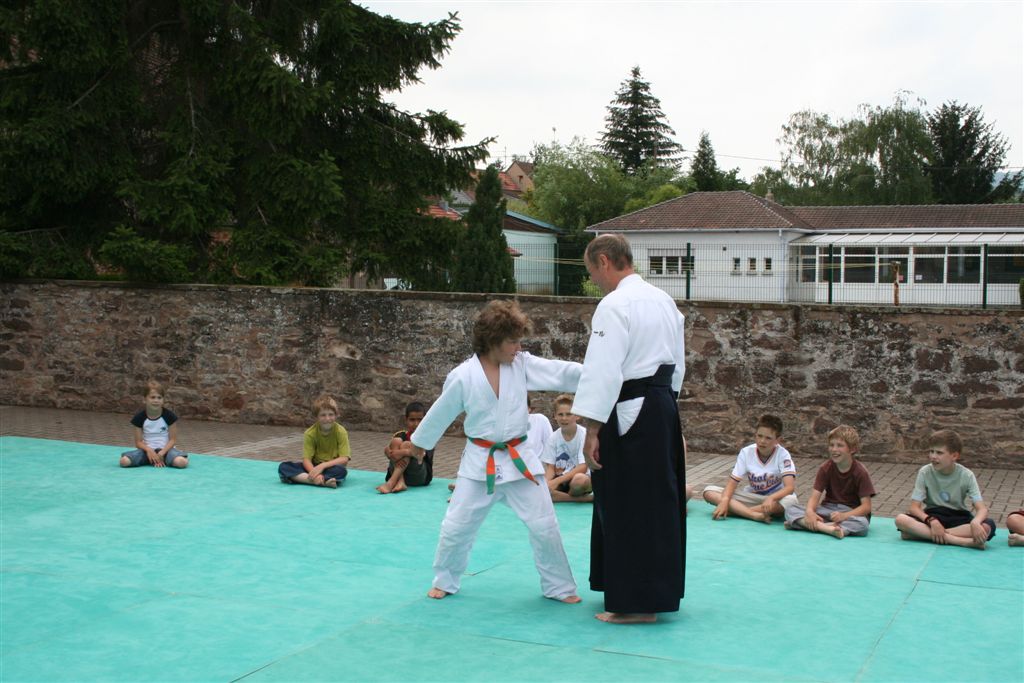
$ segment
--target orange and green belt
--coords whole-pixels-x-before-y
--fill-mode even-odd
[[[538,485],[538,483],[533,475],[526,466],[515,447],[527,440],[527,434],[504,442],[494,442],[479,438],[470,438],[471,442],[479,446],[489,449],[486,465],[486,482],[488,495],[493,494],[496,474],[496,468],[494,454],[496,450],[507,450],[514,465],[523,476]]]

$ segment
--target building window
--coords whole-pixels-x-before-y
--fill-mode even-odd
[[[675,254],[673,255],[654,255],[649,257],[649,275],[673,275],[675,276],[684,275],[688,272],[692,274],[694,265],[694,256],[687,257],[684,255]]]
[[[1024,246],[1002,245],[993,245],[989,247],[987,267],[988,271],[987,282],[995,284],[1017,284],[1024,276]]]
[[[741,271],[741,259],[735,256],[732,260],[732,274],[739,274]]]
[[[748,257],[748,273],[757,273],[757,257]]]
[[[875,247],[844,247],[845,255],[843,269],[844,283],[875,283]]]
[[[980,247],[974,246],[949,246],[948,254],[947,282],[951,284],[979,284],[981,271]]]
[[[772,257],[764,257],[764,268],[763,272],[767,275],[772,275]]]
[[[902,283],[907,282],[909,263],[909,249],[905,247],[880,247],[878,259],[879,271],[878,282],[884,284],[891,284],[898,275],[897,282]]]
[[[815,263],[816,255],[816,247],[812,246],[800,246],[799,277],[800,282],[808,283],[812,283],[816,281]]]
[[[942,284],[945,280],[945,247],[923,246],[914,246],[914,282],[925,284]]]

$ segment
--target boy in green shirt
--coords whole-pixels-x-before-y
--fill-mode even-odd
[[[302,462],[294,461],[281,463],[279,467],[279,475],[283,483],[295,483],[336,488],[347,476],[347,465],[351,457],[351,451],[347,431],[337,423],[338,409],[336,402],[329,396],[323,395],[313,403],[313,412],[318,422],[304,432],[303,457]]]
[[[932,435],[928,442],[930,463],[919,470],[912,495],[909,511],[896,517],[895,523],[904,540],[922,540],[937,543],[984,549],[987,541],[993,538],[995,531],[995,522],[988,518],[988,509],[982,498],[975,475],[957,462],[962,451],[962,440],[956,432],[951,430],[940,430]]]

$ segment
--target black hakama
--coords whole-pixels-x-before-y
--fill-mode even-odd
[[[605,592],[605,610],[618,613],[676,612],[684,594],[686,526],[683,513],[685,484],[685,455],[675,395],[670,386],[673,365],[661,367],[654,377],[624,382],[619,401],[644,396],[643,406],[635,422],[623,436],[618,435],[618,415],[614,410],[599,433],[599,457],[602,468],[592,472],[594,499],[591,547],[590,585],[592,590]]]

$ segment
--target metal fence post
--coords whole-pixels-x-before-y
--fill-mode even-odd
[[[988,245],[986,242],[982,247],[982,308],[987,309],[987,286],[989,278]]]
[[[690,301],[691,295],[691,278],[693,263],[691,253],[691,243],[687,242],[686,245],[686,269],[685,292],[685,299]]]
[[[559,244],[556,238],[554,245],[554,259],[553,263],[554,273],[554,288],[556,297],[561,295],[559,274],[560,256]]]
[[[834,262],[834,244],[828,244],[828,265],[827,269],[828,275],[828,295],[827,300],[828,304],[833,304],[833,292],[834,270],[833,262]]]

